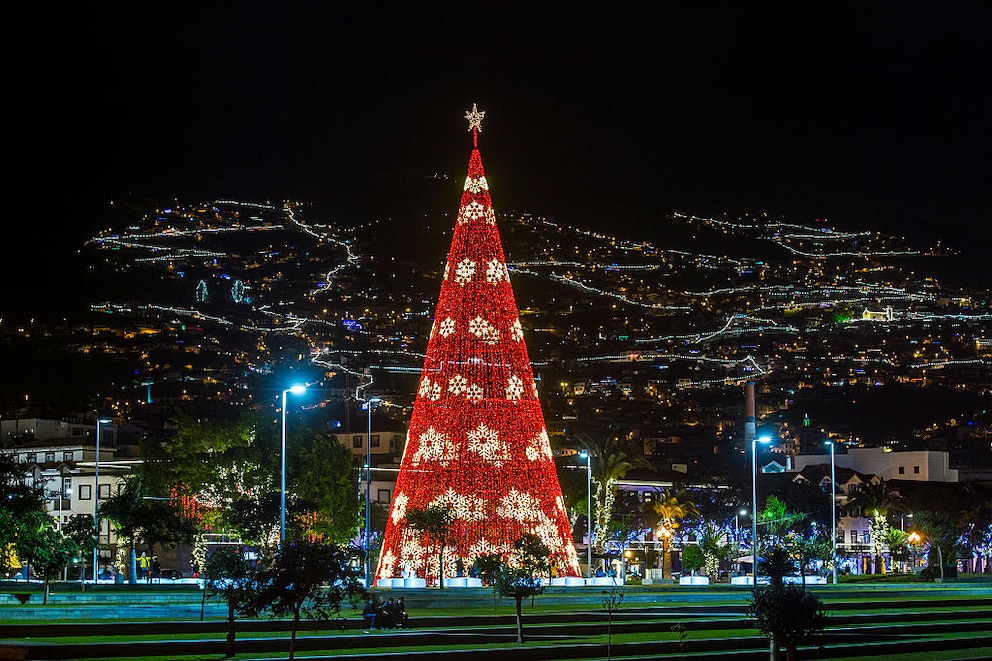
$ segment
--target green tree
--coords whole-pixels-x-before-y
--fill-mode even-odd
[[[819,598],[795,585],[778,585],[754,590],[752,600],[748,608],[749,615],[754,618],[756,629],[769,638],[770,657],[773,661],[779,657],[781,647],[785,646],[788,661],[792,661],[796,658],[798,645],[814,633],[821,630],[826,626],[827,618]]]
[[[698,510],[685,490],[670,488],[665,488],[657,498],[645,504],[653,516],[656,533],[661,536],[663,557],[662,576],[665,580],[671,577],[671,541],[685,518],[699,515]]]
[[[408,508],[406,512],[407,523],[409,527],[425,536],[437,546],[438,551],[438,567],[439,589],[443,589],[443,583],[445,567],[444,558],[448,538],[452,532],[452,525],[455,519],[452,508],[447,505],[434,505],[421,508]]]
[[[945,511],[915,511],[914,516],[914,527],[923,533],[925,539],[929,546],[927,558],[927,567],[922,575],[931,580],[937,578],[944,578],[945,568],[954,565],[961,550],[960,541],[962,534],[962,529],[957,518]]]
[[[885,573],[885,568],[883,555],[887,530],[889,529],[888,518],[890,514],[901,512],[904,508],[900,494],[888,483],[883,481],[876,483],[867,483],[850,497],[847,506],[853,509],[859,509],[869,520],[869,530],[874,559],[874,573],[879,574]]]
[[[787,536],[788,546],[797,563],[799,572],[802,577],[802,584],[805,588],[807,570],[815,560],[823,561],[832,560],[833,554],[833,546],[828,533],[820,528],[814,528],[808,533],[804,534],[796,532],[791,533]]]
[[[359,524],[359,510],[356,506],[359,496],[357,469],[353,465],[350,449],[325,434],[312,431],[297,441],[288,481],[291,486],[289,493],[294,495],[289,505],[295,536],[305,535],[338,544],[346,544],[354,536]]]
[[[298,540],[281,546],[265,559],[256,581],[258,587],[249,612],[255,614],[267,611],[274,617],[288,617],[292,619],[289,659],[294,659],[296,638],[301,619],[312,621],[327,621],[339,615],[342,603],[347,599],[352,604],[367,600],[369,595],[359,582],[360,578],[350,566],[347,553],[336,545]]]
[[[197,523],[187,518],[182,511],[173,501],[149,493],[143,472],[123,477],[119,491],[106,500],[99,508],[100,516],[112,522],[120,539],[126,540],[128,555],[128,567],[129,583],[137,583],[136,560],[136,547],[139,541],[151,546],[158,544],[168,549],[182,543],[191,543],[198,530]]]
[[[542,573],[547,571],[550,550],[534,536],[524,536],[514,542],[513,550],[509,559],[498,564],[493,575],[495,589],[500,596],[514,598],[515,606],[518,643],[524,643],[522,612],[522,601],[528,597],[532,598],[543,593],[545,588]]]
[[[47,605],[50,593],[50,583],[53,578],[58,578],[74,558],[79,549],[75,542],[55,529],[53,519],[46,512],[38,512],[24,518],[20,523],[16,547],[18,554],[28,560],[35,573],[44,579],[44,594],[43,603]]]
[[[98,542],[92,514],[75,514],[69,518],[62,527],[62,533],[77,545],[77,555],[74,559],[80,561],[80,579],[82,580],[84,571],[82,554],[95,548]]]
[[[208,596],[220,596],[228,606],[227,631],[225,650],[225,657],[235,657],[236,623],[236,616],[251,613],[255,592],[255,569],[246,559],[240,548],[233,546],[221,546],[213,551],[207,558],[203,572],[204,580],[204,599]]]
[[[0,574],[5,575],[15,568],[17,560],[16,545],[19,530],[24,523],[34,520],[38,512],[47,516],[41,488],[26,483],[24,475],[25,466],[17,461],[14,455],[0,453],[0,501],[4,505],[0,510]]]
[[[702,550],[698,544],[685,544],[682,550],[682,562],[683,570],[693,574],[705,565],[705,559]]]

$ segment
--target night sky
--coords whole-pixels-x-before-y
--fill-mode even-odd
[[[703,214],[766,211],[802,221],[823,217],[844,228],[876,227],[897,232],[943,233],[963,240],[986,238],[992,135],[992,4],[985,2],[652,3],[649,11],[558,4],[562,14],[481,2],[423,12],[418,2],[397,13],[369,3],[297,2],[198,3],[209,7],[179,10],[170,3],[141,2],[48,12],[21,23],[32,45],[12,54],[8,106],[13,106],[14,190],[43,192],[13,213],[39,219],[23,232],[72,244],[100,225],[99,203],[128,194],[192,198],[299,199],[316,201],[329,217],[348,220],[392,202],[387,184],[396,173],[442,172],[462,178],[472,143],[463,116],[475,101],[487,113],[480,144],[497,211],[526,211],[657,241],[658,219],[676,209]],[[30,273],[39,267],[9,250],[5,264]]]

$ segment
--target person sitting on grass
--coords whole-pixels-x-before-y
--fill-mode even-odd
[[[395,612],[395,607],[393,598],[389,597],[382,607],[379,618],[380,627],[384,629],[396,627]]]

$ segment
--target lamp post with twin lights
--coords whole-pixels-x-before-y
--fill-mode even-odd
[[[831,485],[831,502],[832,524],[831,528],[832,542],[832,574],[834,586],[838,580],[837,557],[837,545],[836,526],[837,522],[836,509],[836,494],[835,471],[835,445],[832,441],[828,440],[824,442],[830,447],[831,469],[831,475],[830,479]]]
[[[281,546],[285,539],[286,525],[286,422],[287,394],[302,395],[306,390],[306,386],[301,384],[297,384],[289,388],[282,391],[281,441],[281,477],[280,500],[280,534],[279,541]]]
[[[757,495],[757,472],[756,449],[758,443],[767,444],[771,442],[770,437],[761,437],[752,440],[752,536],[752,561],[753,587],[757,590],[758,566],[758,548],[757,525],[758,512]]]
[[[587,479],[587,562],[589,575],[592,576],[592,519],[591,496],[591,453],[584,450],[579,452],[579,457],[586,459]]]
[[[95,437],[94,485],[94,506],[93,517],[95,538],[94,536],[93,557],[93,582],[96,583],[98,579],[98,560],[100,531],[99,514],[99,499],[100,495],[99,482],[101,427],[112,422],[109,418],[100,418],[96,420]]]

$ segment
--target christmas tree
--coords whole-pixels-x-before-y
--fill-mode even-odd
[[[443,577],[453,577],[460,568],[467,573],[480,555],[497,554],[507,558],[514,542],[525,534],[534,534],[549,548],[552,571],[559,576],[580,576],[579,567],[548,436],[511,285],[478,145],[483,115],[475,106],[466,116],[474,142],[413,411],[383,541],[376,580],[415,575],[436,584],[443,559]],[[436,539],[407,524],[406,512],[438,506],[449,508],[452,520],[443,553],[439,553]]]

